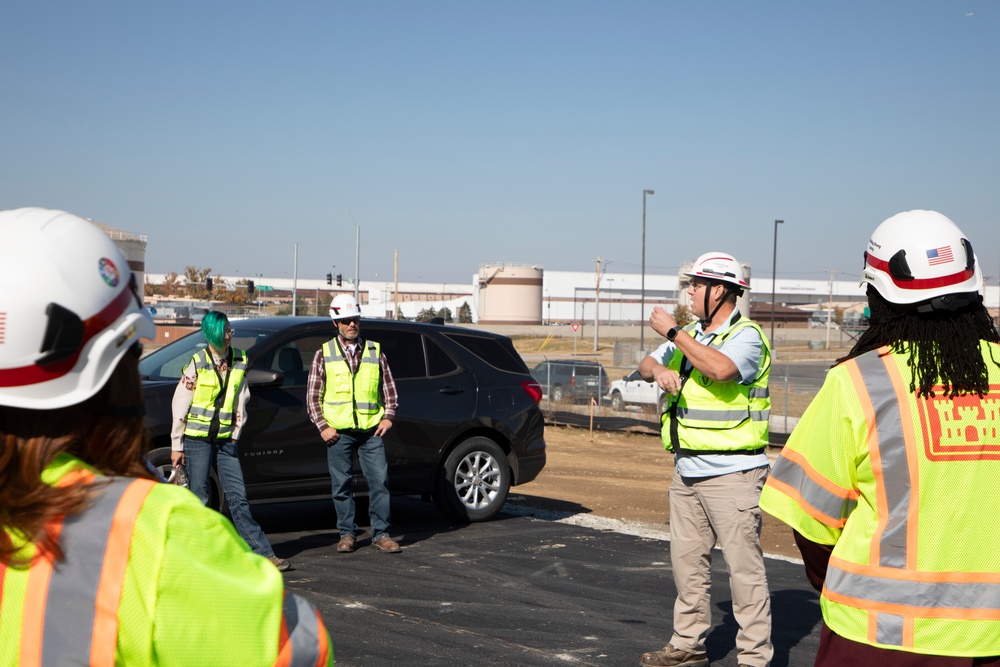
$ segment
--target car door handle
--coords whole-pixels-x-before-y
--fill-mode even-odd
[[[440,389],[440,393],[445,394],[457,394],[465,392],[465,388],[461,386],[448,385]]]

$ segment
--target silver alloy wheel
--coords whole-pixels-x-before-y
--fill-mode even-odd
[[[455,472],[454,487],[459,500],[467,508],[471,510],[478,510],[490,506],[497,498],[503,489],[501,465],[490,453],[479,450],[474,450],[465,455],[459,462]]]

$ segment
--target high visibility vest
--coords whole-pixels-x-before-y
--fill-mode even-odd
[[[770,408],[768,382],[770,366],[770,353],[767,338],[757,324],[745,317],[740,317],[706,345],[718,350],[735,332],[750,327],[759,333],[762,341],[761,371],[751,384],[743,384],[737,381],[717,382],[707,377],[695,368],[685,371],[683,352],[677,347],[667,364],[668,368],[678,373],[682,379],[681,390],[671,401],[661,418],[661,438],[666,449],[688,454],[739,453],[764,449],[767,445]],[[694,336],[696,322],[683,328]]]
[[[313,605],[290,593],[284,594],[281,575],[267,560],[253,554],[223,517],[204,507],[187,490],[149,480],[99,476],[76,458],[61,454],[47,470],[42,479],[61,486],[95,482],[102,484],[92,504],[79,514],[59,519],[50,528],[65,553],[65,560],[57,563],[18,536],[7,532],[26,557],[34,556],[27,567],[0,563],[0,665],[35,667],[54,665],[89,665],[100,667],[119,665],[333,665],[333,650],[326,630]]]
[[[223,376],[217,371],[209,350],[206,348],[195,353],[192,358],[197,374],[197,382],[192,402],[188,413],[184,434],[188,437],[212,440],[229,440],[232,436],[236,398],[247,369],[246,352],[231,347],[232,362],[227,376]]]
[[[911,375],[907,355],[893,354],[886,347],[860,356],[831,369],[821,391],[795,428],[763,491],[760,506],[814,542],[834,545],[821,598],[824,620],[834,632],[856,642],[914,653],[971,657],[1000,656],[1000,543],[996,526],[1000,511],[1000,372],[994,360],[1000,360],[1000,346],[982,342],[982,351],[991,377],[989,394],[946,398],[940,385],[932,398],[918,398],[909,389]]]
[[[380,399],[381,374],[380,357],[380,344],[374,341],[364,341],[357,370],[353,374],[340,346],[339,339],[323,344],[323,350],[326,378],[322,412],[328,425],[338,430],[352,429],[365,430],[375,428],[383,418],[385,411]]]

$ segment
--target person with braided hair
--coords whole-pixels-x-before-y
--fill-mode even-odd
[[[950,219],[934,211],[914,210],[895,215],[876,228],[868,244],[862,278],[867,287],[871,324],[848,355],[838,360],[787,442],[762,493],[760,507],[792,527],[811,583],[821,594],[823,625],[815,666],[876,664],[891,667],[943,667],[1000,666],[1000,535],[995,526],[1000,510],[1000,337],[982,302],[982,273],[969,240]]]

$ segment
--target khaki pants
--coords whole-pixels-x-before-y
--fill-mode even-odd
[[[669,491],[670,517],[670,554],[675,583],[678,593],[674,607],[673,646],[688,651],[704,651],[706,638],[711,626],[710,585],[711,551],[717,540],[721,546],[729,574],[734,616],[740,627],[736,640],[740,663],[755,667],[766,667],[772,658],[770,601],[760,540],[761,511],[757,502],[767,477],[767,467],[706,478],[683,478],[675,471]]]

